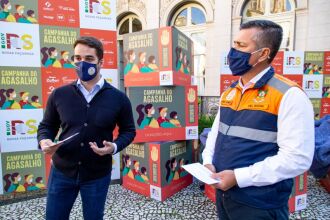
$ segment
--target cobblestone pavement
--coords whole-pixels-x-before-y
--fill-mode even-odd
[[[192,219],[213,220],[217,219],[215,205],[200,191],[198,183],[195,183],[163,202],[159,202],[145,197],[125,189],[118,185],[112,185],[109,190],[104,219],[123,219],[127,220],[132,219],[164,219],[168,220],[181,219]],[[298,213],[291,214],[289,219],[301,219],[312,220],[310,219],[326,220],[330,220],[330,195],[319,184],[313,177],[308,177],[308,208]],[[0,206],[0,219],[24,219],[29,220],[44,219],[45,207],[46,198],[42,197],[21,202]],[[78,197],[71,213],[70,219],[82,219],[81,199]]]

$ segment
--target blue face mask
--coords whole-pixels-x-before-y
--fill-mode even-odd
[[[77,62],[75,63],[76,67],[76,71],[80,80],[85,81],[89,81],[95,78],[97,74],[98,70],[97,69],[97,64],[94,64],[83,61],[79,62]]]
[[[256,65],[256,64],[252,66],[253,65],[249,64],[249,60],[252,54],[257,52],[261,50],[261,49],[258,50],[251,53],[244,52],[234,49],[236,48],[231,48],[230,52],[228,54],[229,68],[231,69],[232,73],[232,75],[237,76],[241,76],[243,75],[250,70],[252,70],[250,69]]]

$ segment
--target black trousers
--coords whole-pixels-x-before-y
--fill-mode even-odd
[[[216,204],[218,215],[219,220],[288,220],[289,216],[288,205],[280,208],[274,209],[260,209],[252,207],[233,201],[227,193],[224,193],[217,189],[216,196]]]

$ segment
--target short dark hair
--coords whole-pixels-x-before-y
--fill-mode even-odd
[[[104,50],[103,45],[101,41],[93,37],[82,36],[77,39],[74,44],[74,49],[78,44],[82,44],[96,49],[96,53],[99,60],[103,59]]]
[[[28,16],[30,16],[35,13],[33,10],[28,10],[27,13]]]
[[[4,6],[8,4],[9,2],[9,0],[1,0],[1,4],[0,2],[2,8],[4,9]]]
[[[268,62],[271,63],[275,57],[280,47],[282,41],[283,35],[283,30],[281,26],[271,21],[265,20],[252,20],[254,21],[249,21],[240,25],[240,30],[247,29],[255,28],[261,30],[260,32],[256,34],[255,39],[258,49],[265,47],[270,48],[270,53]]]

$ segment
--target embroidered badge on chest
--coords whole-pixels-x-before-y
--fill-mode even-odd
[[[257,97],[254,98],[254,102],[256,103],[260,103],[265,101],[265,97],[267,94],[268,90],[259,90],[258,93]]]

